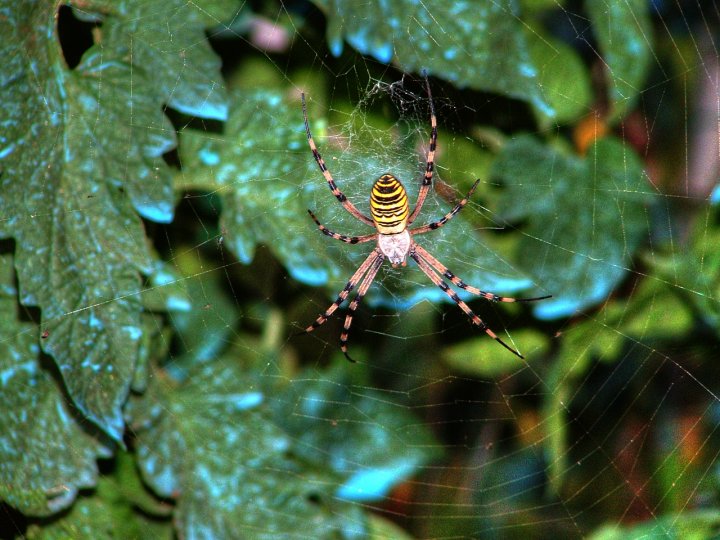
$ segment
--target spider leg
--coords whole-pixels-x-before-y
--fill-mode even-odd
[[[456,215],[466,205],[480,181],[478,178],[473,185],[466,196],[459,202],[456,205],[453,209],[439,220],[417,228],[410,231],[411,234],[422,234],[440,228]]]
[[[430,109],[431,131],[429,146],[427,154],[425,171],[415,207],[410,215],[408,219],[408,223],[412,223],[420,212],[432,183],[432,179],[434,167],[434,160],[437,138],[437,120],[429,82],[427,73],[423,70],[429,102]]]
[[[346,316],[340,338],[340,342],[341,350],[349,361],[356,362],[348,355],[347,348],[348,336],[354,314],[359,304],[369,288],[385,258],[382,254],[374,261],[372,266],[361,282],[356,295],[350,304]]]
[[[301,96],[304,124],[309,145],[315,159],[319,167],[327,182],[332,193],[348,212],[361,221],[369,225],[375,227],[372,219],[362,214],[335,184],[334,180],[318,150],[310,131],[307,113],[307,110],[304,93]]]
[[[410,255],[416,262],[420,268],[431,280],[436,285],[457,304],[460,309],[470,318],[472,323],[480,328],[489,336],[495,340],[508,350],[523,360],[524,356],[501,340],[469,307],[447,284],[442,278],[435,273],[430,265],[422,258],[418,254],[415,246],[415,250],[411,250]]]
[[[484,291],[467,284],[458,277],[444,265],[420,245],[414,243],[414,248],[417,254],[422,258],[440,274],[451,281],[456,286],[471,293],[492,301],[499,302],[527,302],[543,300],[551,297],[553,295],[547,295],[539,297],[527,298],[516,298],[500,296],[493,293]]]
[[[379,258],[383,258],[382,253],[376,247],[369,255],[349,280],[334,302],[330,305],[326,311],[322,314],[309,326],[305,329],[305,333],[311,332],[323,324],[338,308],[345,300],[349,294],[355,287],[362,277],[375,262]]]
[[[353,244],[368,242],[377,238],[377,233],[361,236],[349,236],[336,233],[328,229],[323,225],[319,221],[311,210],[307,209],[309,214],[320,230],[326,235],[346,243]]]

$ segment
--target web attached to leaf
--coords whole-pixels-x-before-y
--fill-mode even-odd
[[[19,28],[54,29],[52,9],[12,15],[7,77],[0,87],[8,107],[2,144],[1,235],[14,241],[2,245],[2,360],[3,457],[0,461],[0,495],[14,535],[123,526],[127,536],[172,534],[241,537],[460,538],[527,534],[604,537],[676,536],[717,530],[718,391],[712,360],[717,351],[719,281],[717,195],[717,133],[693,118],[718,119],[717,48],[711,37],[718,13],[645,6],[642,2],[556,3],[548,8],[491,1],[484,9],[428,2],[396,7],[317,2],[318,10],[286,4],[237,8],[229,3],[146,5],[116,11],[99,3],[72,11],[94,37],[77,64],[68,68],[53,41],[26,41]],[[416,224],[441,218],[479,178],[479,188],[457,218],[416,240],[470,285],[508,296],[554,296],[532,305],[494,304],[457,291],[494,331],[527,356],[521,361],[486,336],[415,267],[382,268],[354,320],[349,343],[358,364],[347,364],[337,347],[345,309],[309,336],[296,336],[335,298],[372,246],[343,244],[324,236],[307,216],[308,207],[332,231],[353,235],[373,232],[348,214],[332,195],[307,146],[299,97],[305,91],[313,136],[340,189],[365,213],[372,181],[388,171],[402,180],[414,204],[424,168],[430,128],[429,103],[419,71],[428,69],[440,128],[434,185]],[[684,129],[683,144],[667,136]],[[46,114],[33,123],[30,110]],[[699,115],[694,104],[711,104]]]

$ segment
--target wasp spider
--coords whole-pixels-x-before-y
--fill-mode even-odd
[[[459,288],[496,302],[525,302],[545,299],[551,296],[518,299],[500,296],[490,292],[486,292],[465,283],[425,249],[414,241],[413,237],[442,227],[465,206],[480,180],[475,182],[466,196],[452,210],[437,221],[412,229],[407,228],[418,217],[432,183],[437,136],[437,122],[429,82],[426,75],[425,79],[430,108],[431,132],[425,170],[415,208],[410,212],[407,193],[400,181],[391,174],[383,174],[373,184],[370,196],[370,217],[362,214],[337,186],[318,150],[310,131],[304,92],[301,96],[305,128],[310,149],[333,194],[346,210],[357,219],[374,228],[376,233],[360,236],[349,236],[333,232],[320,223],[311,210],[307,210],[310,216],[325,235],[349,244],[355,244],[376,241],[377,245],[349,280],[334,302],[305,330],[308,334],[323,324],[339,307],[358,285],[357,295],[350,303],[340,338],[340,347],[347,358],[352,361],[347,352],[348,336],[354,313],[370,286],[383,262],[388,259],[393,267],[405,266],[407,257],[412,258],[431,281],[453,300],[470,319],[473,324],[520,358],[524,358],[520,353],[501,340],[469,307],[449,286],[443,277]]]

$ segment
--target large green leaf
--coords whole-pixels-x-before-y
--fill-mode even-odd
[[[553,298],[535,305],[536,315],[547,318],[566,316],[603,300],[631,267],[631,258],[647,231],[646,204],[651,201],[650,188],[645,179],[641,164],[634,152],[618,140],[610,138],[597,141],[584,158],[549,148],[533,137],[521,136],[506,144],[494,165],[493,174],[504,181],[506,188],[501,195],[500,208],[509,220],[527,220],[525,235],[519,245],[519,264],[538,281]]]
[[[170,322],[181,338],[177,340],[172,361],[167,367],[177,379],[185,379],[185,367],[213,360],[221,354],[235,331],[239,316],[236,302],[232,301],[223,288],[219,273],[206,274],[202,272],[203,262],[189,252],[179,253],[174,261],[186,276],[183,283],[187,291],[191,309],[170,313]]]
[[[359,380],[359,370],[349,370],[346,359],[341,359],[333,368],[321,373],[309,370],[301,374],[276,397],[272,402],[276,420],[294,439],[296,453],[319,466],[328,466],[344,479],[337,492],[341,498],[362,501],[379,499],[387,494],[390,488],[413,474],[431,459],[439,456],[440,451],[429,431],[401,404],[394,403],[379,390],[369,389],[367,381]]]
[[[194,308],[171,319],[176,325],[180,353],[154,383],[147,398],[136,401],[129,413],[146,449],[140,450],[141,462],[151,478],[150,483],[164,497],[190,493],[182,485],[193,467],[212,469],[218,483],[238,482],[239,489],[253,491],[242,482],[265,482],[266,478],[255,480],[258,453],[283,441],[277,452],[266,452],[268,464],[276,460],[290,467],[298,477],[319,478],[326,484],[325,493],[330,497],[356,501],[376,500],[386,495],[389,489],[415,473],[440,452],[432,435],[403,404],[396,405],[380,389],[372,389],[362,370],[350,369],[344,359],[322,372],[309,369],[291,378],[273,368],[278,362],[266,345],[247,338],[239,339],[220,361],[215,360],[222,345],[232,341],[227,329],[234,310],[217,303],[221,281],[219,273],[212,273],[196,284],[200,263],[189,256],[179,256],[176,262],[190,277],[186,285]],[[206,444],[208,437],[205,429],[219,429],[215,422],[228,425],[216,435],[223,438],[214,447],[219,453],[208,463],[206,452],[193,449],[173,462],[159,438],[174,437],[176,447]],[[264,510],[253,507],[252,498],[238,502],[237,511],[247,512],[249,520],[257,520]],[[224,443],[237,439],[245,441],[247,452],[243,455]],[[200,503],[191,498],[180,505],[180,511],[196,512]],[[278,491],[271,474],[265,474],[269,483],[263,484],[269,495]],[[226,403],[234,412],[227,415],[224,406],[217,409],[201,404]],[[257,448],[247,442],[248,437],[255,441]],[[157,386],[162,379],[168,387]]]
[[[57,383],[46,370],[40,367],[40,350],[36,325],[18,320],[17,291],[13,285],[14,277],[12,257],[5,255],[0,257],[0,412],[0,499],[29,515],[46,516],[64,509],[74,501],[79,490],[94,486],[97,475],[96,457],[109,455],[112,446],[82,428]]]
[[[159,495],[178,499],[175,519],[182,537],[285,538],[310,535],[314,538],[360,538],[366,534],[366,522],[360,509],[336,498],[337,475],[324,467],[315,466],[297,455],[293,437],[274,421],[267,407],[267,400],[275,397],[264,392],[257,379],[241,370],[235,355],[222,360],[202,364],[192,371],[185,384],[177,385],[158,374],[146,395],[132,404],[130,411],[137,436],[139,462],[145,480]]]
[[[269,245],[297,279],[312,283],[321,283],[328,279],[323,260],[311,257],[307,250],[308,242],[306,237],[297,235],[299,221],[310,223],[305,206],[298,195],[303,182],[302,174],[305,170],[306,156],[300,108],[291,109],[279,92],[264,90],[242,95],[238,92],[232,94],[230,115],[222,139],[215,134],[191,129],[183,129],[180,149],[184,172],[178,183],[181,188],[217,191],[222,202],[221,228],[224,232],[224,241],[242,262],[248,263],[253,259],[256,245],[261,242]]]
[[[169,107],[194,116],[223,120],[227,117],[227,96],[220,72],[221,62],[205,37],[205,30],[232,20],[234,13],[240,6],[233,0],[211,0],[197,4],[179,0],[159,2],[155,0],[125,0],[121,2],[104,0],[94,0],[83,3],[82,9],[76,7],[76,13],[87,17],[95,10],[102,21],[103,49],[113,57],[129,60],[131,54],[133,64],[152,77],[153,93],[160,95]]]
[[[482,335],[445,348],[443,359],[453,368],[459,371],[480,377],[493,378],[520,371],[527,368],[527,364],[515,356],[506,354],[498,354],[498,343]],[[547,352],[549,346],[549,342],[546,336],[537,331],[529,329],[520,329],[512,332],[510,344],[515,347],[520,347],[521,352],[526,356],[532,355],[538,357]]]
[[[121,452],[117,459],[117,467],[113,476],[104,476],[99,479],[97,489],[78,498],[71,510],[62,514],[59,518],[39,524],[33,524],[28,528],[27,538],[33,540],[62,540],[70,538],[74,540],[92,540],[125,538],[154,540],[173,539],[173,529],[168,519],[155,519],[166,517],[168,507],[153,499],[142,485],[133,461],[129,455]]]
[[[538,72],[530,56],[522,22],[515,1],[503,0],[476,4],[472,2],[448,2],[440,0],[359,3],[352,0],[314,0],[328,16],[328,39],[334,55],[341,54],[344,39],[360,52],[374,57],[385,64],[395,60],[403,71],[410,72],[426,69],[432,74],[450,81],[457,86],[495,92],[528,101],[547,118],[555,115],[538,83]]]
[[[15,237],[18,246],[16,262],[23,304],[41,306],[44,326],[50,333],[43,347],[55,357],[71,395],[82,411],[119,440],[123,428],[119,408],[125,399],[134,367],[139,331],[139,306],[133,294],[139,289],[139,271],[150,269],[150,260],[144,245],[142,226],[127,197],[120,192],[117,174],[134,165],[142,175],[149,173],[153,162],[141,159],[142,146],[128,146],[133,134],[123,110],[122,120],[116,117],[124,101],[121,93],[129,91],[129,66],[120,62],[104,63],[99,54],[89,53],[75,72],[66,70],[55,42],[42,36],[53,36],[54,12],[37,6],[33,9],[10,11],[2,19],[5,48],[2,55],[10,60],[12,67],[4,70],[1,88],[4,105],[3,171],[0,201],[5,217],[0,224],[0,235]],[[149,103],[141,98],[137,104],[139,116],[151,126],[155,118],[145,118]],[[120,139],[110,135],[109,130],[124,132]]]
[[[546,118],[546,124],[568,123],[576,120],[590,111],[593,98],[591,88],[589,70],[583,63],[579,55],[573,48],[559,40],[547,35],[538,28],[533,28],[527,34],[530,55],[534,64],[538,67],[538,83],[543,87],[543,94],[556,115]]]
[[[3,168],[0,189],[0,206],[3,210],[0,237],[14,237],[17,243],[16,265],[23,304],[41,307],[43,328],[50,333],[42,348],[56,359],[69,393],[82,412],[119,441],[124,428],[120,408],[125,401],[135,369],[141,335],[140,273],[151,275],[156,269],[147,247],[140,216],[163,223],[172,220],[174,203],[169,169],[160,156],[176,144],[173,129],[162,110],[165,103],[173,103],[180,109],[219,118],[221,94],[197,95],[208,81],[184,75],[194,70],[219,76],[218,61],[211,55],[203,33],[204,26],[217,20],[183,2],[176,2],[173,10],[152,2],[124,2],[84,7],[101,10],[82,12],[87,18],[103,18],[99,42],[88,49],[76,69],[70,70],[63,59],[55,29],[57,4],[53,3],[1,3],[0,29],[4,67],[0,76],[0,94],[3,104],[0,156]],[[179,76],[172,71],[182,65],[184,53],[200,62]],[[148,35],[148,25],[136,35],[135,24],[151,20],[157,23]],[[174,57],[162,45],[182,40]]]
[[[686,307],[692,306],[698,315],[709,328],[720,334],[720,305],[717,300],[720,296],[720,252],[717,248],[720,243],[720,227],[716,222],[717,209],[709,205],[697,216],[695,224],[688,237],[687,245],[675,251],[655,251],[646,255],[645,260],[654,270],[659,282],[664,286],[673,288],[682,298]]]
[[[597,37],[603,62],[609,76],[610,98],[612,105],[611,117],[617,119],[623,116],[635,103],[642,90],[654,54],[652,50],[652,29],[648,11],[650,4],[645,0],[586,0],[584,4],[593,24],[593,31]]]
[[[668,540],[703,540],[716,537],[720,531],[720,512],[715,509],[702,509],[674,514],[656,516],[645,522],[637,523],[624,526],[617,524],[609,524],[601,527],[588,537],[591,540],[637,540],[655,538],[662,538]]]

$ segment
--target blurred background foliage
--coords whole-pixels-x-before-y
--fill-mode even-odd
[[[0,145],[0,536],[39,538],[462,538],[471,537],[712,538],[720,529],[718,470],[720,403],[717,371],[720,319],[717,6],[640,0],[402,1],[361,3],[345,0],[161,2],[152,0],[1,3]],[[369,250],[325,238],[306,216],[310,207],[330,229],[350,235],[371,232],[339,207],[307,148],[299,94],[305,92],[314,137],[341,189],[364,212],[372,180],[389,171],[402,179],[414,200],[429,138],[429,104],[421,71],[427,70],[440,124],[435,184],[418,222],[440,218],[480,178],[473,200],[449,225],[417,240],[468,283],[503,295],[553,297],[534,304],[496,306],[464,294],[472,309],[526,357],[520,360],[478,331],[416,267],[383,268],[355,319],[349,342],[357,363],[349,365],[337,348],[337,317],[309,336],[296,336],[331,302]]]

